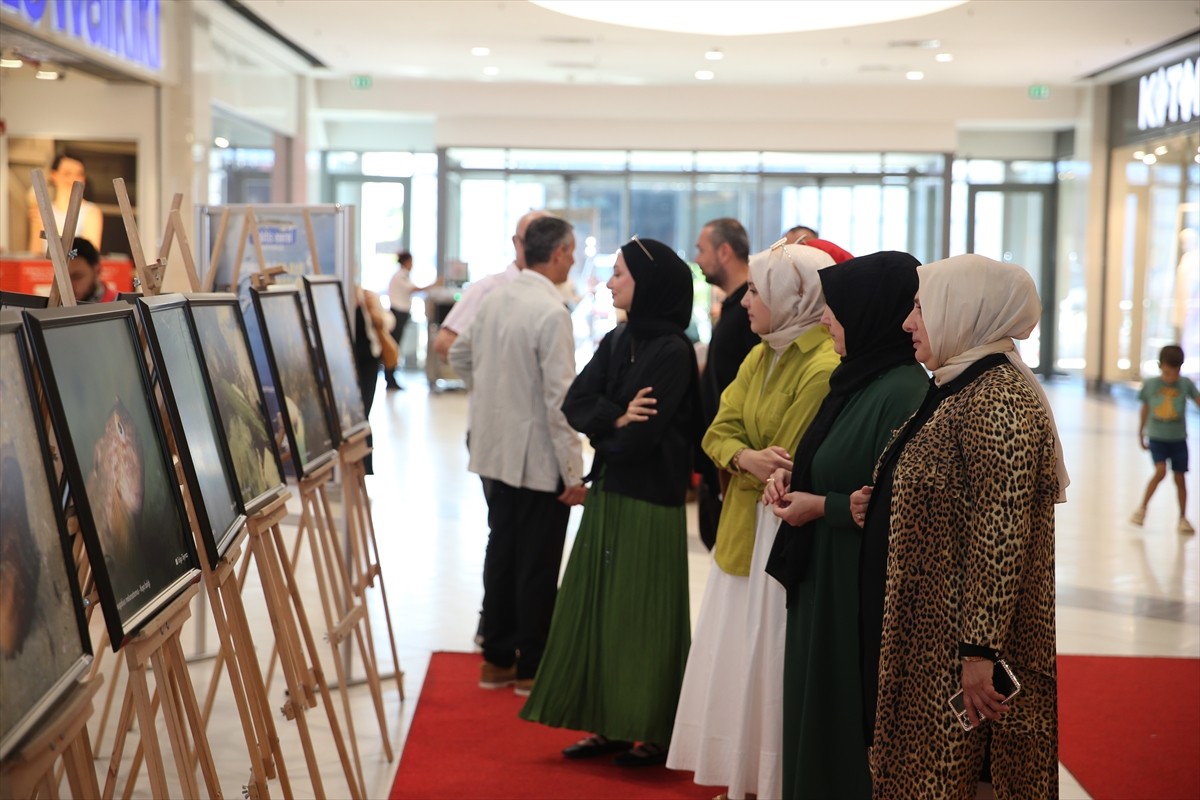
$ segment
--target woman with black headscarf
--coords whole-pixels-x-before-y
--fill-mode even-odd
[[[767,485],[763,499],[782,521],[766,568],[787,590],[787,621],[784,663],[783,797],[871,798],[872,787],[863,732],[859,632],[859,565],[862,533],[850,515],[850,494],[870,481],[876,460],[893,434],[920,404],[928,385],[927,373],[916,363],[910,337],[901,329],[916,288],[918,260],[904,252],[882,252],[849,260],[818,272],[827,304],[823,319],[843,360],[830,377],[830,391],[798,446],[787,492],[782,487],[790,478],[781,469]]]
[[[609,284],[615,306],[628,311],[628,322],[606,336],[569,391],[562,409],[571,425],[588,436],[595,450],[592,481],[579,529],[561,585],[542,662],[521,718],[549,725],[595,732],[562,752],[570,759],[612,754],[623,767],[663,763],[690,643],[685,503],[692,470],[691,455],[698,425],[698,374],[693,348],[685,333],[692,311],[692,270],[662,242],[635,238],[620,249]]]

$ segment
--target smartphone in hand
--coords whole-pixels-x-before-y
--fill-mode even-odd
[[[1000,659],[994,662],[994,667],[992,680],[995,691],[1003,695],[1005,704],[1020,692],[1021,685],[1005,660]],[[957,719],[964,730],[969,731],[975,727],[971,723],[964,705],[963,693],[961,689],[947,701]]]

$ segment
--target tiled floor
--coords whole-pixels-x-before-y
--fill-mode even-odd
[[[402,704],[394,681],[384,681],[383,698],[396,761],[385,760],[370,696],[363,685],[350,689],[368,797],[387,797],[432,651],[471,649],[481,594],[480,576],[486,537],[485,510],[477,477],[467,473],[464,434],[466,398],[462,392],[428,392],[423,375],[405,375],[406,392],[385,392],[381,383],[371,421],[375,432],[376,474],[368,479],[407,696]],[[1136,441],[1137,406],[1130,396],[1102,397],[1087,394],[1079,383],[1064,379],[1048,384],[1072,477],[1068,503],[1058,507],[1058,640],[1061,653],[1200,657],[1200,573],[1197,538],[1177,535],[1173,486],[1163,484],[1141,529],[1126,522],[1149,476],[1149,460]],[[209,732],[226,797],[237,797],[249,771],[241,731],[229,691],[221,689]],[[322,708],[308,712],[328,797],[345,797],[347,792]],[[295,797],[312,797],[295,723],[277,719]],[[253,570],[243,593],[263,658],[273,639]],[[694,535],[690,542],[692,613],[695,618],[708,569],[708,555]],[[381,664],[390,670],[381,606],[376,595],[370,609]],[[212,651],[216,635],[210,630],[201,642],[194,627],[184,635],[185,648]],[[314,584],[304,596],[317,636],[324,630]],[[1200,522],[1200,491],[1195,468],[1189,476],[1192,522]],[[198,660],[193,663],[194,680],[201,694],[208,684],[212,661]],[[1061,770],[1063,798],[1088,798],[1068,772]],[[1200,462],[1200,426],[1193,411],[1189,422],[1193,459]],[[270,693],[273,701],[282,698],[278,676]],[[270,782],[271,796],[283,796],[277,781]],[[150,796],[144,776],[136,795]],[[571,533],[577,527],[580,510],[573,511]],[[300,573],[312,573],[302,562]],[[335,670],[325,667],[331,682]]]

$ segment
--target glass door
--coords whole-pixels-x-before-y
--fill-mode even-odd
[[[334,176],[333,181],[334,202],[356,206],[358,222],[356,256],[360,266],[360,283],[364,288],[386,294],[388,283],[396,269],[396,253],[409,247],[411,210],[407,202],[412,182],[409,178],[386,179],[371,179],[349,176]],[[418,274],[418,265],[414,264],[413,281],[419,285],[431,282],[437,276]]]
[[[969,190],[967,229],[967,251],[997,260],[1022,266],[1032,277],[1042,303],[1042,318],[1028,339],[1017,342],[1018,351],[1028,366],[1040,375],[1053,373],[1055,345],[1055,281],[1054,254],[1055,233],[1054,218],[1054,186],[1002,184],[991,186],[972,186]]]

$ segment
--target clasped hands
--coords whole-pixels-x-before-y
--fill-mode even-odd
[[[766,450],[773,451],[776,456],[782,455],[784,463],[776,465],[769,473],[764,481],[765,485],[761,501],[764,506],[769,506],[776,517],[794,526],[801,526],[824,515],[824,497],[805,492],[794,492],[789,490],[793,465],[787,450],[772,445]],[[739,459],[739,463],[745,468],[747,456],[751,451],[744,451]],[[753,451],[759,453],[766,451]]]

